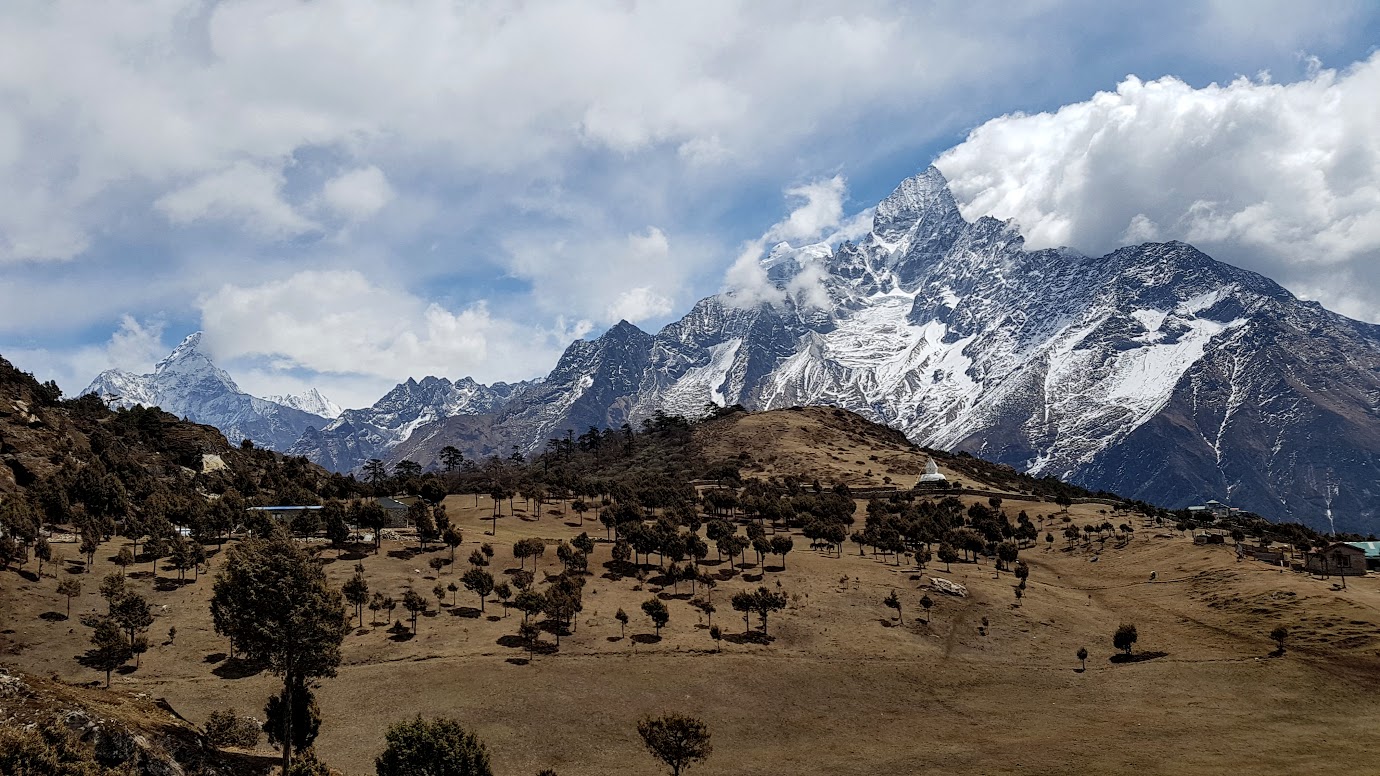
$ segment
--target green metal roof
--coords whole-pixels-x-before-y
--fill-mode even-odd
[[[1367,558],[1375,558],[1380,559],[1380,541],[1355,541],[1353,542],[1346,542],[1347,545],[1355,547],[1363,551]]]

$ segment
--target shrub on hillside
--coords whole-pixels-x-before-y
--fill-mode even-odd
[[[211,713],[204,727],[204,733],[208,744],[214,747],[235,746],[245,748],[252,748],[258,745],[261,734],[261,728],[258,722],[248,717],[239,716],[233,709],[220,709]]]

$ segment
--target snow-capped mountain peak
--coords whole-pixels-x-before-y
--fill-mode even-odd
[[[197,422],[217,426],[233,444],[248,438],[262,446],[283,450],[292,444],[308,427],[326,425],[327,417],[294,405],[250,396],[242,391],[228,373],[216,366],[208,355],[201,350],[202,332],[195,332],[185,338],[163,359],[156,364],[152,373],[140,375],[117,369],[104,371],[82,392],[98,394],[114,406],[155,406]],[[310,391],[317,398],[332,407],[318,392]]]
[[[271,395],[263,398],[270,401],[300,410],[327,419],[335,419],[342,413],[343,409],[314,388],[310,388],[300,393],[289,395]]]

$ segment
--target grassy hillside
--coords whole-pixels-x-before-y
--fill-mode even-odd
[[[345,774],[369,774],[389,723],[417,714],[454,716],[486,741],[499,774],[658,773],[635,736],[637,719],[670,711],[694,714],[710,725],[716,750],[704,772],[872,774],[876,772],[1227,774],[1247,763],[1258,772],[1301,772],[1335,764],[1335,740],[1362,763],[1380,753],[1367,728],[1380,704],[1366,688],[1377,678],[1380,589],[1374,578],[1324,579],[1236,559],[1229,546],[1197,546],[1160,511],[1123,503],[1055,503],[1054,496],[1087,495],[970,458],[918,450],[890,431],[830,408],[730,414],[695,425],[664,418],[645,433],[574,438],[535,460],[478,462],[447,475],[402,474],[377,486],[457,486],[444,500],[445,516],[463,535],[455,548],[390,534],[380,543],[327,548],[320,538],[305,539],[337,585],[361,568],[370,591],[399,599],[410,589],[430,600],[413,633],[405,610],[362,611],[344,645],[339,675],[316,685],[323,721],[316,752]],[[165,561],[144,557],[124,578],[153,604],[149,652],[114,675],[115,694],[159,697],[197,726],[222,709],[257,716],[281,680],[231,655],[209,618],[210,581],[225,557],[210,547],[205,571],[180,577]],[[14,564],[0,575],[0,661],[27,677],[52,677],[52,689],[104,698],[103,674],[82,664],[92,630],[80,623],[106,612],[99,586],[130,539],[106,536],[89,570],[57,536],[64,562]],[[473,558],[501,582],[535,569],[534,590],[546,590],[570,574],[582,579],[582,607],[567,628],[536,612],[537,642],[519,638],[523,614],[490,595],[483,602],[460,583]],[[700,563],[664,558],[666,535],[708,539],[716,517],[739,536],[761,528],[768,539],[790,537],[790,552],[723,556],[712,539]],[[977,494],[906,494],[928,455]],[[761,588],[784,595],[785,606],[766,621],[733,610],[733,595]],[[904,492],[874,501],[842,499],[852,514],[838,515],[832,486],[880,487],[887,477]],[[616,514],[618,535],[649,542],[647,552],[622,561],[599,514]],[[70,407],[45,404],[46,426],[71,423],[75,440],[92,438]],[[839,544],[817,540],[820,524],[836,519],[860,538]],[[986,535],[1015,545],[1019,559],[999,568]],[[1134,623],[1140,636],[1129,655],[1112,646],[1114,631]],[[666,605],[671,620],[658,632],[641,608],[651,598]],[[547,551],[535,561],[515,558],[514,544],[537,538]],[[561,560],[584,534],[593,550],[568,567]],[[84,583],[69,603],[57,588],[65,579]],[[1269,635],[1278,625],[1290,630],[1282,654]],[[694,496],[740,493],[733,507]],[[964,550],[947,563],[936,552],[950,542]],[[123,423],[118,412],[97,416],[97,428]],[[693,584],[669,573],[687,565],[698,571]],[[571,507],[582,497],[594,503],[584,516]],[[965,586],[966,596],[947,595],[947,582]]]
[[[548,622],[532,655],[515,636],[523,615],[460,588],[420,619],[417,635],[388,626],[388,613],[363,612],[363,625],[347,637],[341,674],[318,687],[324,722],[317,749],[329,763],[349,774],[368,774],[388,723],[416,713],[455,715],[490,744],[498,773],[656,773],[634,737],[640,716],[677,709],[703,717],[714,731],[716,752],[705,771],[735,773],[921,771],[956,773],[1229,773],[1247,758],[1262,772],[1296,772],[1331,762],[1318,740],[1344,741],[1357,758],[1380,754],[1366,732],[1380,704],[1365,688],[1376,678],[1380,592],[1373,578],[1351,580],[1344,592],[1330,581],[1237,561],[1228,547],[1202,547],[1133,514],[1086,503],[1069,509],[1070,524],[1132,523],[1132,539],[1029,546],[1020,553],[1031,572],[1022,599],[1015,598],[1016,579],[989,561],[917,564],[912,559],[810,548],[800,535],[787,558],[707,559],[701,568],[718,582],[712,593],[669,583],[654,557],[638,571],[611,559],[612,543],[598,541],[590,561],[583,610],[558,647]],[[178,712],[199,724],[216,708],[256,714],[280,680],[227,657],[226,643],[210,628],[208,580],[173,586],[154,583],[145,566],[129,582],[154,601],[156,643],[137,669],[116,676],[117,689],[165,697]],[[469,555],[486,543],[496,548],[491,571],[506,579],[520,566],[509,549],[517,539],[570,540],[597,525],[559,506],[502,513],[495,536],[486,535],[493,506],[485,495],[449,497],[446,511],[465,534],[453,564],[433,573],[426,561],[451,557],[445,546],[421,552],[415,542],[386,541],[377,556],[366,548],[321,554],[332,579],[343,583],[362,562],[370,589],[393,595],[459,581]],[[0,613],[12,626],[4,638],[5,663],[74,684],[102,679],[73,659],[86,648],[87,629],[65,622],[55,578],[10,575],[0,587]],[[734,592],[762,586],[788,594],[789,606],[772,617],[765,638],[755,614],[747,625],[728,603]],[[94,587],[121,541],[105,544],[89,576],[76,564],[55,573],[90,581],[73,603],[73,620],[106,607]],[[1135,623],[1141,636],[1130,662],[1119,662],[1111,635],[1121,623]],[[639,606],[651,596],[665,601],[672,617],[658,638]],[[1278,656],[1267,634],[1280,623],[1291,628],[1287,652]],[[1042,527],[1063,525],[1063,513],[1052,504],[1031,516]],[[934,588],[933,576],[964,584],[968,597],[948,597]],[[718,644],[709,638],[707,597],[727,637]],[[561,571],[553,550],[538,562],[539,579]],[[902,603],[900,618],[882,602],[894,590]],[[625,633],[612,614],[621,608],[632,616]],[[1084,672],[1074,654],[1081,646],[1092,654]],[[160,637],[177,626],[175,643]]]

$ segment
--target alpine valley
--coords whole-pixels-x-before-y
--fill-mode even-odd
[[[774,248],[761,263],[761,284],[708,297],[654,335],[623,321],[595,340],[573,342],[545,380],[487,386],[432,377],[401,384],[372,407],[328,419],[278,403],[267,409],[241,401],[227,408],[196,399],[201,383],[157,378],[179,362],[178,351],[160,364],[152,382],[106,372],[90,390],[145,401],[345,472],[374,457],[436,466],[442,448],[451,444],[472,458],[539,449],[567,432],[635,424],[659,411],[698,417],[709,403],[763,410],[800,405],[838,405],[900,430],[919,445],[969,453],[1026,471],[1174,508],[1215,498],[1273,519],[1284,519],[1363,532],[1373,531],[1380,447],[1380,329],[1299,300],[1264,276],[1223,264],[1183,243],[1143,244],[1093,258],[1065,249],[1027,251],[1015,225],[990,218],[964,219],[941,173],[933,167],[905,181],[876,208],[871,233],[855,243]]]

